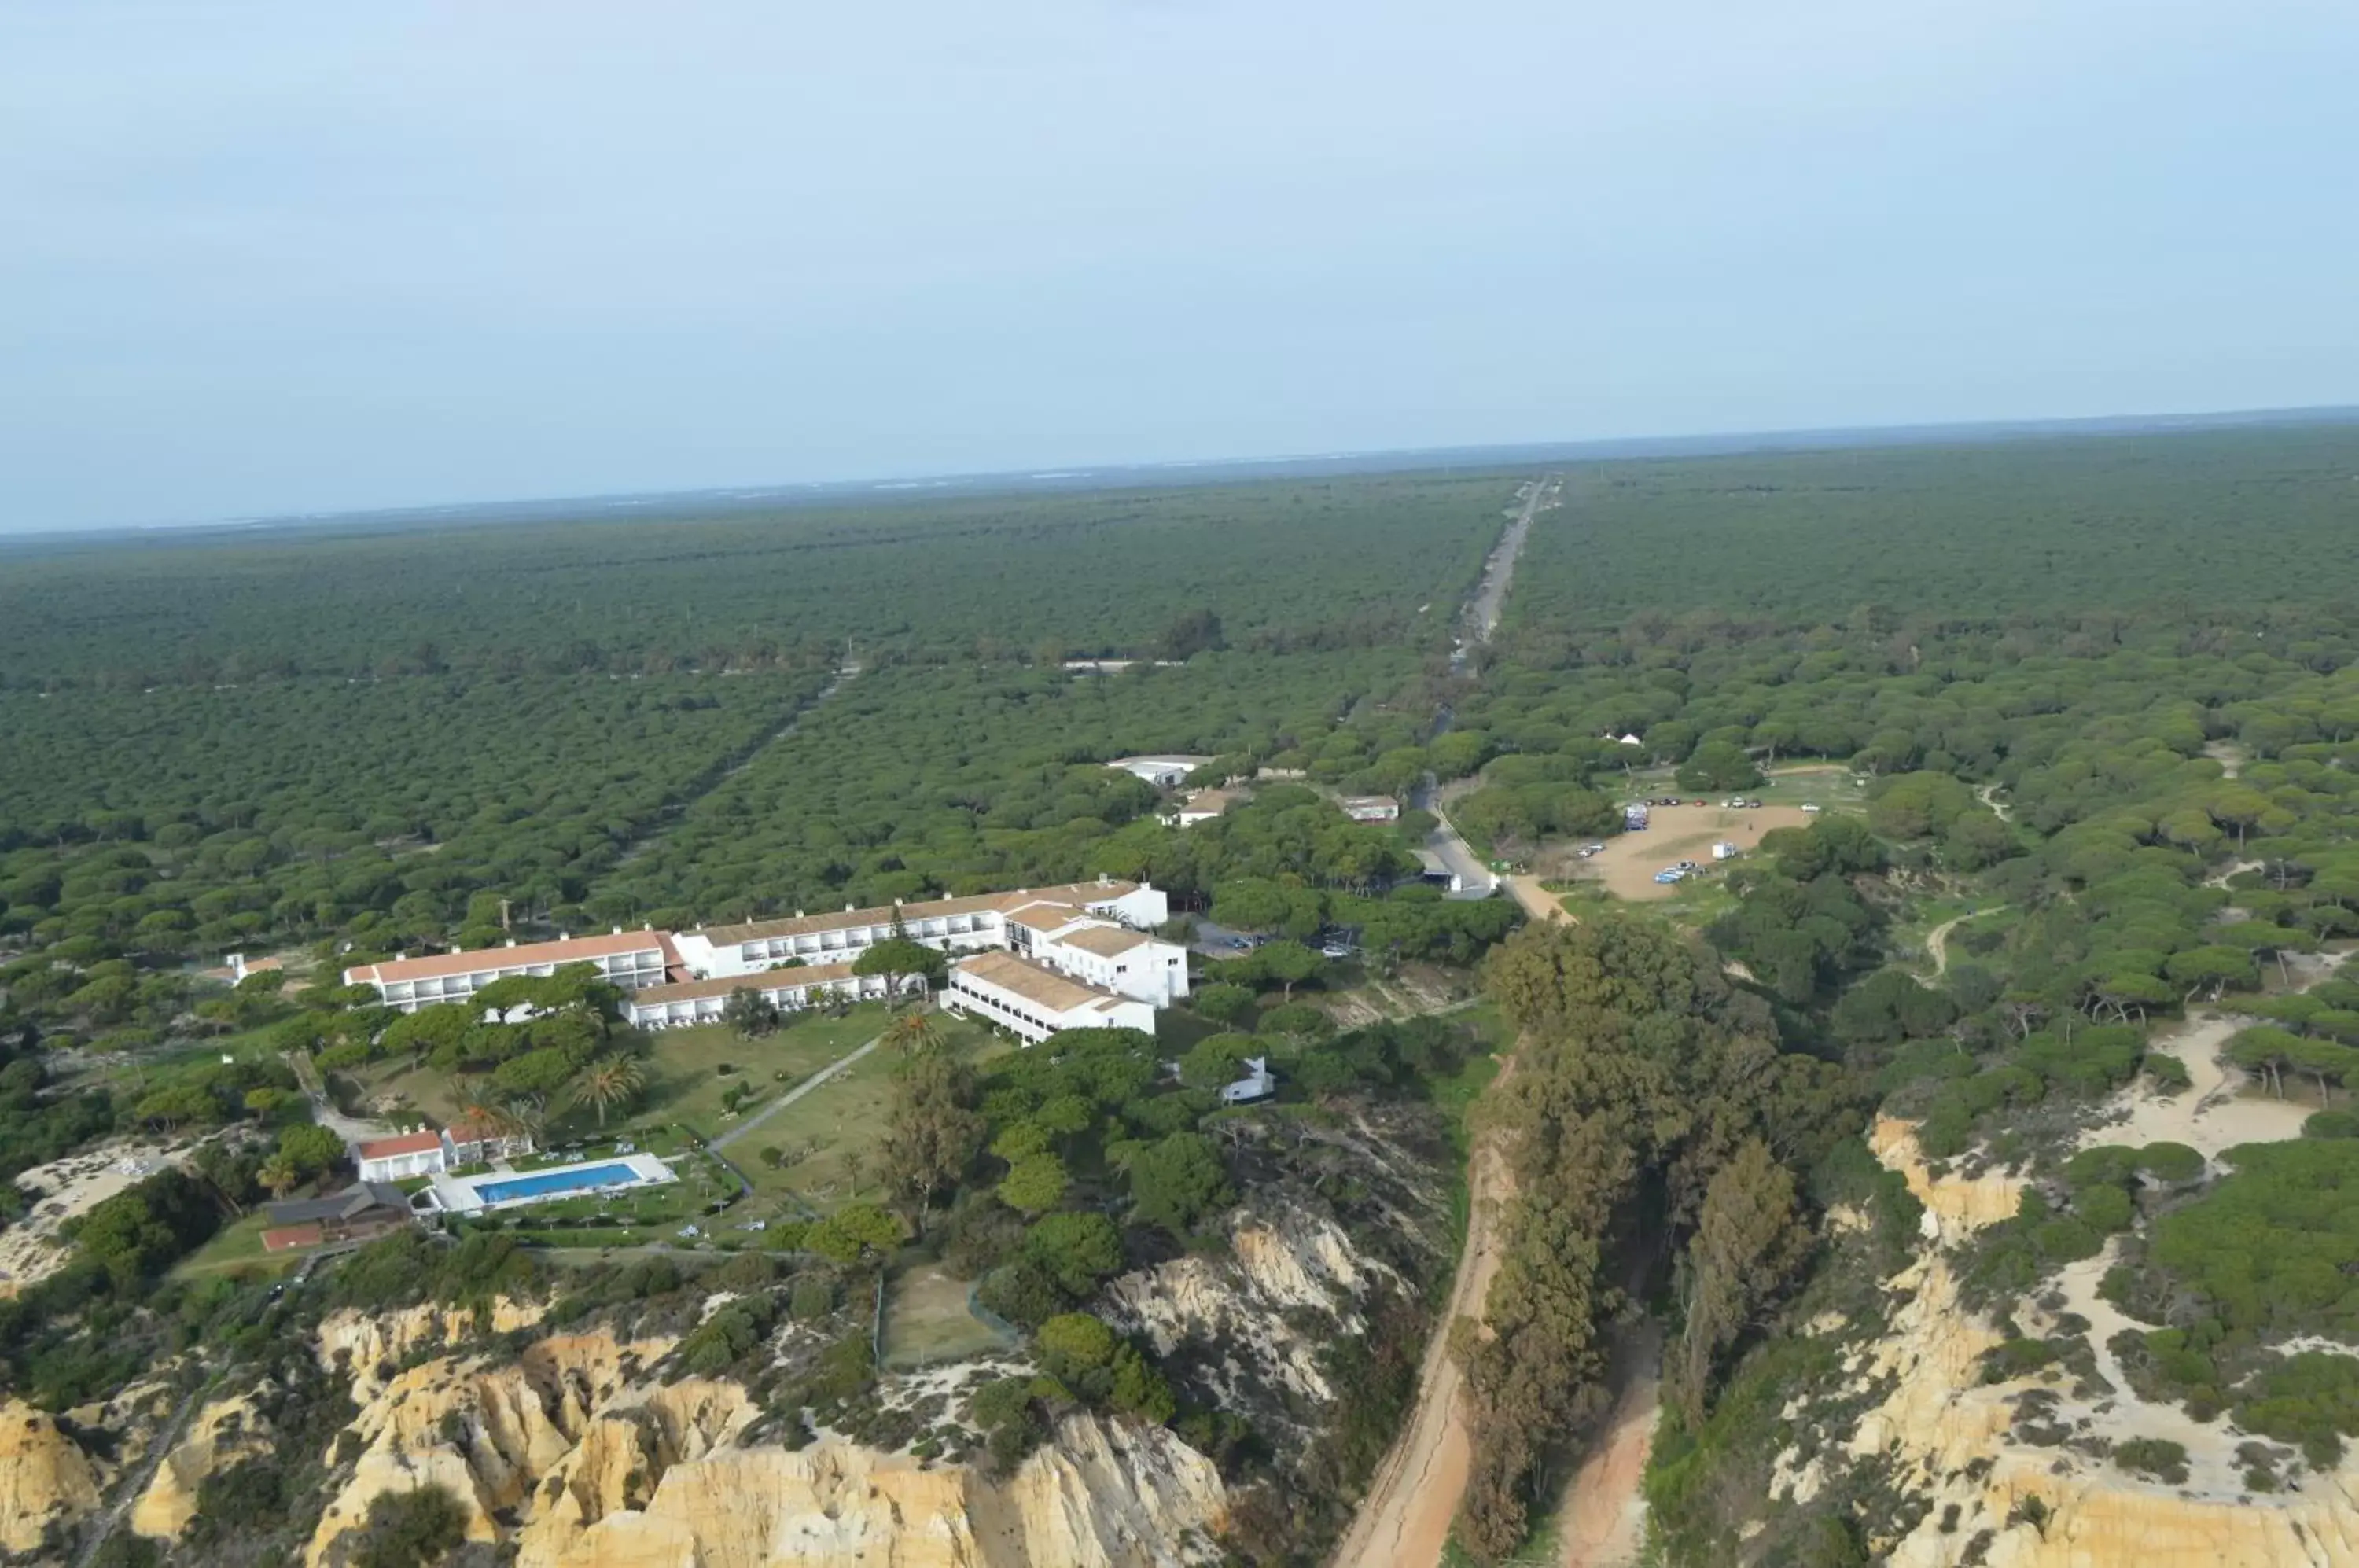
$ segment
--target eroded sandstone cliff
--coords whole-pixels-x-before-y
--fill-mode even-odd
[[[52,1527],[71,1527],[97,1507],[100,1497],[99,1478],[90,1458],[51,1416],[16,1399],[0,1400],[0,1549],[27,1554],[40,1548]]]
[[[467,1509],[471,1540],[514,1541],[521,1568],[762,1568],[770,1564],[878,1568],[1165,1568],[1210,1560],[1227,1501],[1215,1468],[1163,1429],[1075,1414],[1007,1477],[873,1450],[827,1435],[799,1449],[745,1438],[761,1412],[738,1383],[693,1377],[665,1384],[645,1374],[670,1346],[665,1340],[625,1342],[604,1333],[545,1337],[505,1365],[465,1354],[434,1357],[375,1383],[351,1432],[366,1445],[321,1519],[305,1558],[311,1568],[335,1563],[377,1496],[437,1483],[449,1488]],[[326,1356],[369,1336],[347,1321],[321,1341]]]

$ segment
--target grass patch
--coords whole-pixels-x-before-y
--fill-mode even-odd
[[[895,1061],[890,1051],[879,1049],[767,1118],[728,1147],[726,1154],[754,1187],[754,1201],[744,1208],[746,1218],[810,1218],[853,1199],[877,1196],[873,1151],[889,1101]],[[946,1046],[978,1066],[1012,1048],[973,1022],[937,1014],[935,1023]],[[764,1149],[778,1149],[782,1161],[774,1167],[761,1156]]]
[[[657,1033],[647,1065],[647,1085],[639,1104],[624,1126],[637,1127],[675,1122],[693,1128],[707,1138],[716,1136],[879,1034],[889,1020],[881,1002],[856,1006],[841,1018],[822,1015],[799,1018],[765,1038],[745,1040],[721,1024],[670,1029]],[[745,1103],[737,1118],[726,1116],[723,1097],[738,1085],[751,1085],[758,1096]],[[724,1076],[718,1071],[724,1063],[736,1069]]]
[[[201,1247],[181,1259],[171,1270],[171,1278],[187,1280],[245,1272],[265,1277],[291,1271],[304,1255],[299,1250],[272,1255],[264,1249],[263,1234],[270,1225],[266,1212],[259,1209],[223,1228]]]
[[[1010,1348],[1009,1341],[975,1317],[967,1305],[971,1281],[957,1279],[940,1264],[928,1263],[910,1269],[887,1284],[883,1326],[884,1365],[898,1370]]]

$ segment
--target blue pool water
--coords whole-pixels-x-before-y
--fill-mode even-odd
[[[644,1179],[626,1162],[616,1162],[543,1172],[495,1181],[477,1181],[472,1184],[480,1201],[488,1205],[527,1198],[538,1197],[610,1186],[636,1184]]]

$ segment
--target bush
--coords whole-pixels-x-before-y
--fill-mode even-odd
[[[2189,1477],[2186,1451],[2182,1445],[2173,1441],[2140,1438],[2125,1441],[2114,1447],[2112,1455],[2114,1465],[2123,1469],[2152,1475],[2167,1484],[2175,1486],[2183,1484]]]
[[[1110,1219],[1101,1214],[1050,1214],[1033,1225],[1024,1237],[1024,1256],[1053,1279],[1061,1290],[1077,1299],[1087,1298],[1102,1279],[1120,1271],[1125,1259],[1119,1235]]]
[[[834,1311],[837,1300],[836,1283],[832,1278],[819,1274],[806,1274],[796,1279],[789,1293],[788,1312],[795,1321],[809,1323],[823,1320]]]
[[[1187,1005],[1192,1011],[1216,1023],[1234,1026],[1253,1010],[1256,994],[1247,986],[1223,982],[1216,982],[1196,987],[1191,993]]]
[[[362,1533],[361,1545],[351,1560],[354,1568],[428,1568],[440,1562],[464,1541],[467,1514],[456,1496],[447,1486],[435,1482],[406,1493],[381,1493],[372,1503]]]

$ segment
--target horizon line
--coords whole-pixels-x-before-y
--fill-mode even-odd
[[[2029,438],[2051,432],[2120,435],[2272,424],[2359,422],[2359,403],[2185,412],[2009,418],[1887,425],[1809,427],[1184,459],[1016,468],[451,501],[133,523],[38,525],[0,533],[0,543],[299,528],[473,517],[493,523],[497,513],[540,514],[635,508],[672,501],[799,503],[908,499],[922,494],[1075,492],[1170,484],[1202,474],[1204,484],[1236,483],[1313,469],[1337,476],[1485,466],[1515,461],[1603,462],[1658,456],[1734,456],[1762,451],[1839,450],[1859,446],[1898,447]]]

